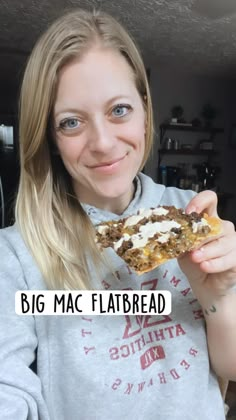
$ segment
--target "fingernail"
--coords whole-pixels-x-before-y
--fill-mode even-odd
[[[200,259],[202,258],[204,253],[204,249],[202,248],[199,249],[192,252],[194,252],[194,256],[195,258]]]
[[[189,214],[195,212],[196,212],[196,208],[193,206],[191,206],[186,209],[186,213]]]

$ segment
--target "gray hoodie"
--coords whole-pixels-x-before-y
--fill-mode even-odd
[[[44,281],[16,226],[0,230],[0,281],[1,285],[0,302],[0,420],[119,420],[124,418],[139,420],[153,419],[164,420],[221,420],[225,419],[222,399],[216,378],[209,365],[204,319],[199,304],[193,295],[187,280],[174,260],[142,276],[135,275],[111,249],[107,250],[112,270],[105,269],[101,279],[91,272],[95,288],[112,290],[131,289],[169,290],[172,295],[172,313],[168,316],[111,316],[107,315],[87,316],[20,316],[15,314],[14,304],[15,292],[24,289],[37,290],[46,289]],[[135,197],[122,216],[130,215],[138,209],[151,207],[161,204],[185,207],[194,193],[157,185],[147,176],[139,174]],[[121,217],[84,204],[85,209],[94,223]],[[37,352],[37,374],[30,368]]]

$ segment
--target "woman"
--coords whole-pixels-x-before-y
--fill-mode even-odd
[[[1,231],[1,292],[0,403],[2,419],[20,419],[30,418],[35,420],[148,418],[169,419],[224,419],[224,409],[216,375],[236,380],[235,350],[236,346],[236,296],[234,292],[236,281],[236,236],[231,222],[223,222],[223,235],[197,250],[139,277],[134,274],[110,248],[105,255],[109,264],[103,262],[94,241],[94,226],[102,221],[123,217],[144,208],[165,204],[186,207],[186,211],[206,211],[212,215],[216,215],[216,195],[211,192],[203,192],[195,196],[192,192],[157,185],[148,177],[139,172],[145,163],[151,147],[153,134],[151,100],[144,66],[137,49],[129,36],[117,22],[105,14],[75,10],[54,23],[36,44],[27,66],[22,86],[20,110],[20,135],[21,175],[16,207],[16,226]],[[60,289],[169,289],[173,295],[171,316],[115,316],[74,317],[58,316],[17,316],[14,311],[14,296],[16,291],[24,289],[38,290],[47,288]],[[37,350],[37,375],[30,368]]]

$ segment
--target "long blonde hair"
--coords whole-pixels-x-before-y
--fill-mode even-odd
[[[144,166],[152,146],[153,136],[153,120],[150,94],[144,65],[136,46],[131,38],[119,23],[107,14],[99,12],[90,12],[76,9],[55,21],[41,37],[35,46],[29,59],[25,72],[21,90],[19,128],[21,170],[19,187],[16,204],[16,220],[22,235],[34,258],[49,288],[58,289],[83,289],[91,287],[87,257],[89,256],[94,265],[100,264],[101,259],[94,240],[94,229],[90,220],[75,195],[72,186],[71,180],[60,159],[54,152],[53,148],[51,119],[55,98],[58,80],[58,75],[63,66],[76,57],[78,58],[96,42],[119,51],[126,59],[134,73],[137,89],[143,101],[147,118],[145,151],[142,166]]]

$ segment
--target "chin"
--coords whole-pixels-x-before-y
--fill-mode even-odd
[[[96,192],[96,194],[101,197],[103,197],[107,199],[111,198],[112,199],[118,198],[126,195],[128,196],[130,192],[131,190],[132,192],[132,181],[126,178],[126,180],[118,180],[114,182],[114,179],[109,182],[104,183],[101,185],[97,185],[97,189],[95,186]]]
[[[107,188],[102,191],[100,191],[99,195],[105,199],[119,199],[119,198],[129,194],[131,188],[124,188],[124,185],[122,188],[121,186],[117,188],[116,189],[114,185],[110,187],[112,188]]]

